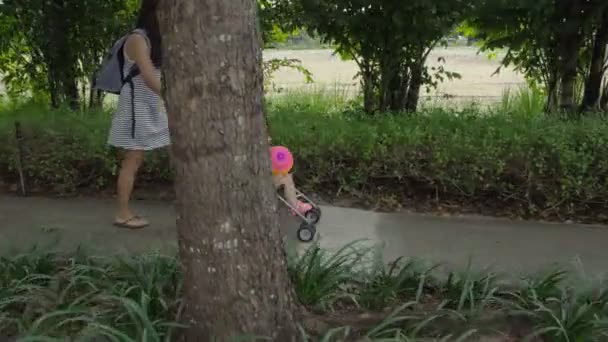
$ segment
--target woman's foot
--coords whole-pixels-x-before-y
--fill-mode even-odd
[[[300,201],[298,201],[296,207],[297,212],[301,214],[301,215],[305,215],[308,212],[313,209],[313,206],[311,204]],[[292,211],[294,215],[296,215],[296,211]]]
[[[147,227],[149,224],[149,222],[140,216],[134,215],[132,216],[131,216],[127,219],[116,218],[114,224],[116,226],[121,228],[132,229],[141,229]]]

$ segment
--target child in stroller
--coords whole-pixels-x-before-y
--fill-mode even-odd
[[[316,234],[316,225],[319,221],[321,216],[321,210],[316,204],[300,191],[296,189],[292,175],[289,173],[293,166],[293,157],[289,150],[282,146],[273,146],[271,150],[272,172],[273,182],[277,190],[283,189],[283,196],[279,192],[278,196],[281,202],[288,206],[291,210],[292,214],[296,216],[302,221],[297,233],[298,239],[303,242],[311,242],[314,238]]]

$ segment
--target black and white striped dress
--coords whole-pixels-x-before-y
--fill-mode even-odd
[[[131,86],[126,82],[121,91],[117,108],[113,116],[108,142],[109,145],[127,150],[141,150],[148,151],[168,146],[170,143],[170,138],[167,115],[162,99],[148,87],[140,74],[133,78],[134,97],[132,103]],[[127,75],[134,64],[134,62],[130,60],[125,51],[125,57],[124,74]],[[161,78],[161,71],[157,70],[157,77]],[[133,122],[133,110],[134,108],[135,120]]]

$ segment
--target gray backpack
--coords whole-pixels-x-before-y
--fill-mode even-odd
[[[131,68],[128,74],[124,76],[124,66],[125,60],[124,51],[124,47],[126,40],[130,34],[135,33],[141,34],[148,40],[145,31],[140,29],[136,29],[115,42],[103,62],[101,67],[94,80],[93,87],[95,89],[119,95],[125,83],[129,84],[131,88],[131,105],[132,123],[131,136],[135,138],[135,104],[134,99],[135,95],[133,79],[140,73],[139,68],[135,65]]]
[[[136,29],[115,42],[103,62],[94,80],[93,88],[99,90],[114,94],[120,94],[121,90],[125,83],[132,83],[132,79],[139,74],[139,70],[136,65],[133,66],[128,74],[124,76],[124,65],[125,61],[124,52],[124,46],[128,36],[133,33],[138,33],[146,37],[145,31],[140,29]]]

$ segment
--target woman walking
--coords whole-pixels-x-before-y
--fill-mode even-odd
[[[123,51],[125,60],[123,69],[124,75],[129,75],[133,70],[137,70],[130,82],[126,82],[120,92],[118,108],[113,117],[108,142],[111,146],[117,147],[123,151],[117,185],[117,211],[114,223],[120,227],[132,229],[144,228],[149,224],[147,220],[131,211],[129,204],[136,175],[144,159],[144,152],[154,150],[168,146],[170,142],[167,115],[161,97],[161,74],[160,70],[162,62],[161,41],[156,11],[158,0],[143,0],[141,6],[136,28],[126,39]]]

